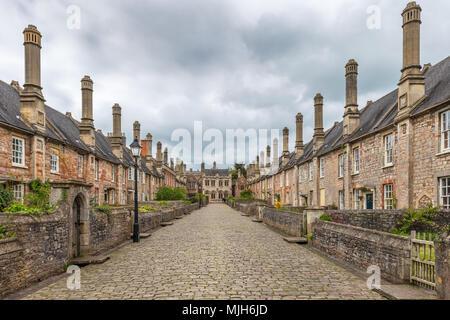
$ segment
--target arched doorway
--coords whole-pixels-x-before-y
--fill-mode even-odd
[[[83,203],[81,197],[77,196],[73,202],[72,211],[72,258],[80,257],[81,253],[81,218],[83,207]]]

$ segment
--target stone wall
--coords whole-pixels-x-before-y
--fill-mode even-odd
[[[162,219],[162,215],[160,211],[152,211],[148,212],[140,212],[139,214],[140,232],[144,233],[157,228],[161,225]],[[134,212],[132,215],[131,223],[135,222],[134,221]]]
[[[450,236],[443,236],[435,240],[435,250],[436,272],[436,291],[440,299],[450,300]]]
[[[90,242],[89,255],[96,255],[107,250],[115,247],[127,240],[130,239],[131,229],[130,220],[131,222],[130,211],[125,208],[113,209],[110,214],[94,210],[91,211],[89,215],[90,237]]]
[[[388,232],[397,227],[397,223],[401,221],[403,215],[408,213],[404,210],[327,210],[326,212],[335,223],[345,224],[368,229]],[[450,211],[446,210],[444,211],[439,211],[435,218],[433,220],[439,225],[450,225]],[[421,232],[428,230],[415,230]]]
[[[317,220],[313,226],[313,233],[312,246],[325,254],[365,272],[369,266],[376,265],[380,267],[382,278],[395,283],[404,282],[409,281],[410,269],[410,257],[409,238],[378,231],[361,228],[352,226]]]
[[[62,213],[69,208],[62,208],[55,213],[33,218],[27,214],[9,214],[0,213],[0,224],[6,224],[9,215],[13,217],[10,225],[10,229],[15,231],[15,239],[0,240],[0,297],[4,296],[29,285],[60,273],[64,271],[64,266],[68,260],[68,247],[69,243],[68,234],[68,224],[66,216]]]
[[[289,235],[298,237],[305,234],[304,215],[300,213],[279,210],[274,208],[267,207],[263,207],[261,211],[261,218],[265,224],[281,231]]]

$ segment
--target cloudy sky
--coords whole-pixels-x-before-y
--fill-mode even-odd
[[[123,108],[123,128],[128,137],[132,137],[132,122],[141,121],[142,135],[152,132],[155,147],[157,140],[171,148],[171,134],[175,129],[185,128],[193,132],[194,121],[202,120],[204,129],[216,128],[225,133],[225,129],[247,128],[281,129],[286,126],[290,128],[290,150],[295,146],[295,114],[303,112],[305,143],[311,139],[313,131],[313,96],[320,91],[324,97],[324,120],[325,128],[342,119],[345,95],[344,66],[351,57],[359,62],[359,103],[362,108],[368,100],[375,100],[394,89],[400,77],[402,46],[401,12],[408,1],[376,0],[220,0],[171,0],[123,1],[1,0],[0,5],[0,46],[1,58],[0,79],[8,83],[14,79],[23,84],[24,75],[22,30],[29,24],[35,24],[43,34],[42,67],[42,83],[47,104],[63,112],[70,111],[78,119],[81,114],[80,79],[87,73],[95,82],[94,110],[95,126],[106,132],[112,131],[111,106],[118,102]],[[422,0],[422,62],[435,64],[449,55],[450,1]],[[375,11],[367,10],[374,5],[380,9],[380,29],[368,29],[367,22]],[[80,8],[80,29],[72,29],[74,15],[70,5]]]

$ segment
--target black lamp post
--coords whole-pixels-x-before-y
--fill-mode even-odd
[[[140,157],[142,148],[137,139],[136,138],[130,146],[132,153],[132,154],[135,159],[135,170],[134,174],[135,188],[134,197],[135,211],[135,215],[133,233],[133,242],[135,243],[139,242],[140,239],[139,234],[139,224],[138,209],[138,185],[137,181],[138,173],[138,158]]]

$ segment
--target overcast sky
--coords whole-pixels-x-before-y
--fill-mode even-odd
[[[244,0],[173,0],[121,1],[1,0],[0,5],[0,46],[1,58],[0,79],[9,83],[12,79],[24,82],[23,45],[22,30],[29,24],[35,24],[43,35],[42,64],[42,82],[44,95],[49,105],[63,112],[70,111],[78,120],[81,115],[80,79],[86,74],[95,82],[94,105],[95,126],[105,133],[112,131],[111,108],[115,102],[122,106],[122,126],[130,142],[134,120],[141,121],[142,137],[149,131],[154,137],[154,149],[159,139],[165,145],[175,145],[169,140],[174,129],[183,128],[193,131],[194,120],[203,120],[203,127],[220,129],[249,128],[281,129],[287,125],[290,129],[290,150],[295,146],[295,114],[303,112],[305,143],[311,139],[313,131],[313,96],[320,91],[324,97],[324,124],[326,129],[342,119],[345,101],[344,66],[351,57],[359,62],[359,106],[364,107],[367,100],[376,100],[395,88],[400,77],[402,46],[401,12],[408,1],[374,0]],[[421,62],[435,64],[449,55],[450,1],[422,0],[422,37]],[[381,29],[367,28],[368,9],[372,5],[379,6],[381,15]],[[81,10],[80,29],[69,29],[66,21],[74,16],[67,13],[69,5],[77,5]]]

